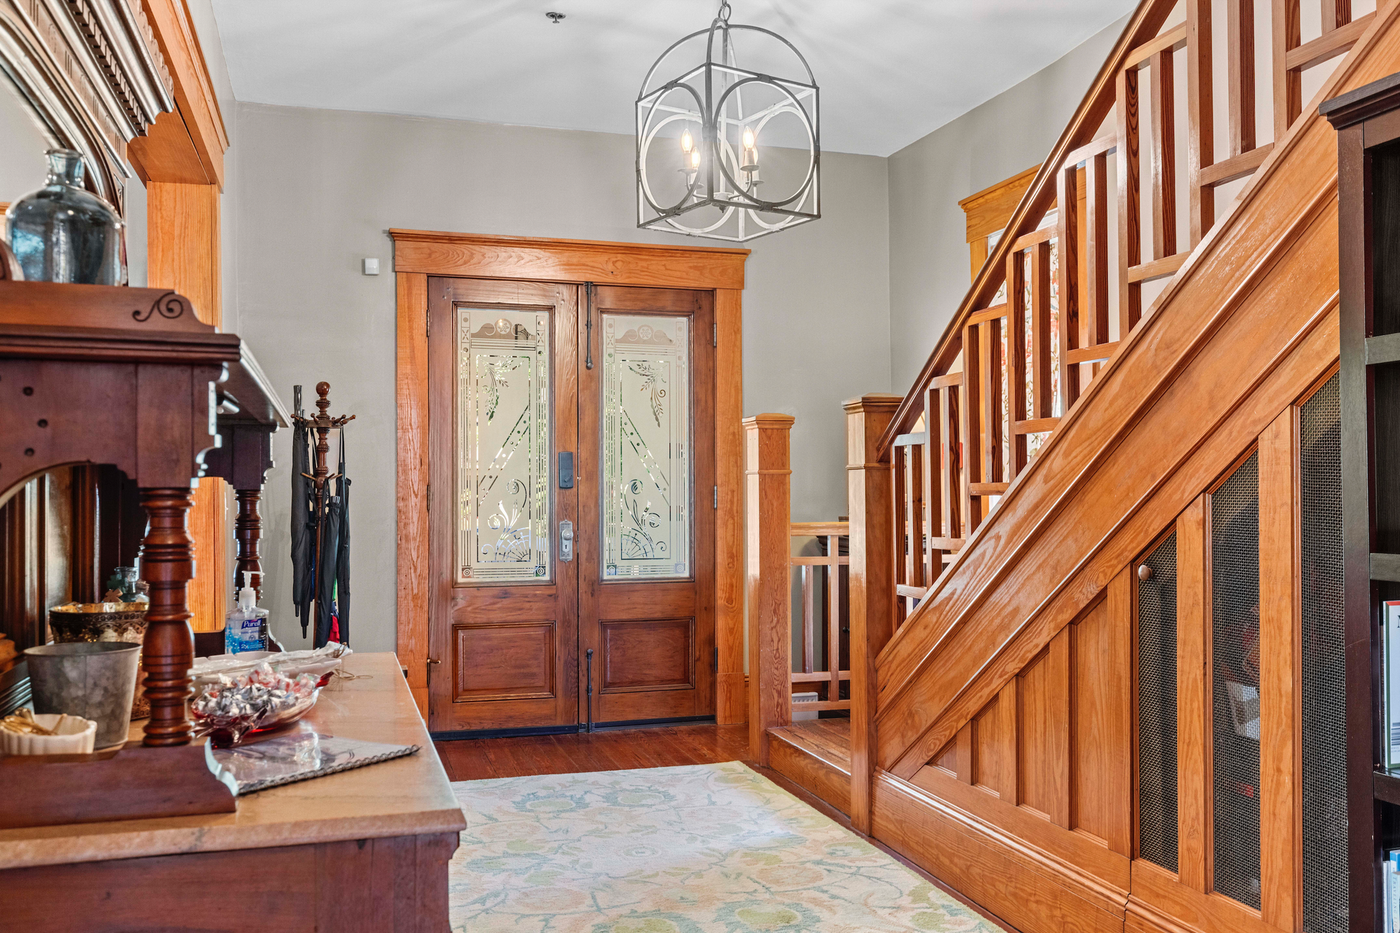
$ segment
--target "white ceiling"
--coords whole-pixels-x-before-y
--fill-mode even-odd
[[[422,115],[498,123],[632,134],[634,101],[646,71],[666,47],[686,33],[709,26],[717,3],[703,0],[213,0],[234,93],[242,101],[306,107]],[[785,35],[807,57],[821,89],[823,149],[887,156],[1036,72],[1135,7],[1133,0],[732,0],[732,22],[764,26]],[[567,18],[556,26],[544,14],[561,11]]]

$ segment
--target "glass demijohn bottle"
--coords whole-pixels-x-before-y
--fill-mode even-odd
[[[27,280],[84,284],[121,285],[126,283],[124,224],[112,205],[82,187],[85,166],[81,153],[66,149],[48,150],[49,172],[46,185],[14,202],[6,212],[7,238]]]

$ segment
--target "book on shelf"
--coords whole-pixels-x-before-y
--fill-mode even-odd
[[[1400,768],[1400,599],[1383,602],[1382,624],[1383,714],[1382,740],[1384,748],[1383,760],[1387,769]]]
[[[1389,850],[1382,865],[1383,903],[1383,921],[1382,928],[1385,933],[1400,933],[1400,875],[1396,875],[1400,867],[1400,850]]]

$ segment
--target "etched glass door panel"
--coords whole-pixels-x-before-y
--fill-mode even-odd
[[[456,565],[459,584],[513,584],[552,581],[553,567],[550,542],[553,485],[551,481],[549,312],[456,308],[457,499]]]
[[[689,317],[657,314],[605,313],[601,315],[603,351],[602,396],[602,560],[604,580],[687,578],[691,576],[692,509],[690,328]]]

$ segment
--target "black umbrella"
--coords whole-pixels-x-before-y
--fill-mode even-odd
[[[340,558],[340,538],[343,504],[339,495],[327,496],[321,531],[319,573],[316,585],[317,593],[317,603],[314,647],[322,647],[327,643],[331,634],[337,572]]]
[[[350,596],[350,525],[349,494],[351,482],[345,472],[344,433],[343,428],[340,433],[339,486],[340,510],[341,522],[340,526],[336,580],[336,607],[339,626],[339,641],[343,644],[349,644]]]
[[[310,433],[305,423],[298,418],[294,423],[292,444],[291,555],[293,570],[293,598],[295,614],[301,621],[304,638],[307,634],[309,619],[309,609],[313,596],[315,575],[314,497],[311,480],[308,474]]]

